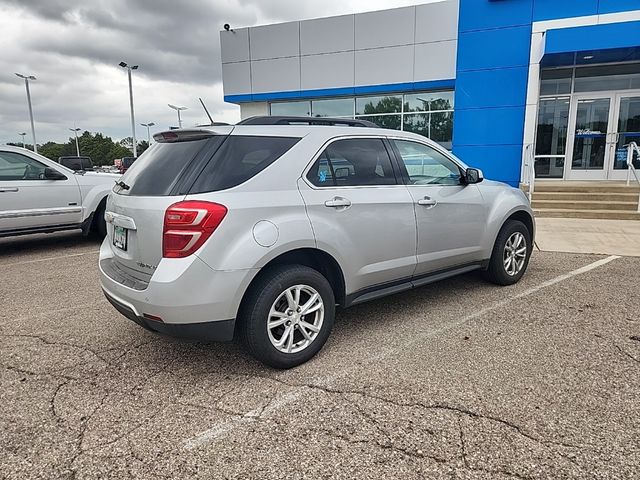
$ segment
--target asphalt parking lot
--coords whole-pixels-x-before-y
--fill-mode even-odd
[[[96,273],[98,243],[73,233],[0,240],[0,478],[361,478],[461,478],[466,479],[639,478],[640,466],[640,258],[535,252],[525,279],[514,287],[496,288],[472,274],[339,312],[334,331],[323,351],[314,360],[294,370],[281,372],[262,367],[234,344],[189,343],[151,334],[117,314],[101,295]]]

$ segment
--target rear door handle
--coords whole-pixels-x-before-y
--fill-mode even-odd
[[[350,207],[351,203],[348,199],[341,197],[336,196],[331,200],[325,201],[325,206],[328,207],[340,208],[341,207]]]
[[[14,193],[19,191],[19,188],[15,187],[8,188],[8,187],[6,188],[0,188],[0,193]]]
[[[418,205],[430,207],[433,207],[437,205],[437,200],[431,198],[431,197],[426,196],[422,199],[418,200]]]

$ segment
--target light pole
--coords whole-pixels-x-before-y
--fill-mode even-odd
[[[141,126],[143,126],[147,128],[148,144],[148,148],[150,145],[150,127],[154,126],[155,124],[154,122],[150,122],[146,124],[145,123],[141,123]]]
[[[182,128],[182,124],[180,112],[183,110],[185,110],[189,108],[187,107],[181,106],[177,106],[170,104],[168,104],[169,107],[177,111],[178,120],[178,124],[179,128]]]
[[[75,136],[76,149],[77,153],[77,157],[80,157],[79,145],[78,140],[78,136],[77,132],[81,130],[80,128],[69,128],[69,130],[74,132]]]
[[[137,158],[137,144],[135,130],[135,122],[134,115],[133,96],[132,83],[131,70],[138,70],[138,65],[129,66],[126,62],[120,62],[119,66],[127,69],[129,88],[130,105],[131,119],[132,137],[133,149],[133,156]]]
[[[26,132],[23,132],[18,134],[22,137],[23,148],[26,148],[25,138],[26,134]]]
[[[28,104],[33,142],[33,149],[36,154],[37,152],[37,148],[35,131],[33,115],[31,100],[29,84],[29,80],[36,80],[36,77],[32,75],[23,75],[19,73],[15,73],[17,77],[24,79],[25,83]]]

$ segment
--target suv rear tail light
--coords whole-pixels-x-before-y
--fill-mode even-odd
[[[200,248],[221,223],[227,212],[227,207],[216,203],[203,201],[183,201],[171,205],[165,213],[163,231],[163,258],[183,258],[192,254]]]

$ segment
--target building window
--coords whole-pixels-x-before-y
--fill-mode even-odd
[[[367,96],[328,98],[306,101],[274,102],[270,104],[271,115],[280,115],[351,118],[367,120],[384,128],[409,131],[420,134],[437,142],[450,150],[452,146],[454,100],[454,91],[433,91],[429,92]]]
[[[562,178],[563,175],[568,128],[570,97],[542,98],[539,105],[535,156],[535,173],[537,178]]]
[[[270,107],[271,115],[274,116],[311,116],[311,107],[309,101],[293,101],[291,102],[282,102],[272,103]]]

